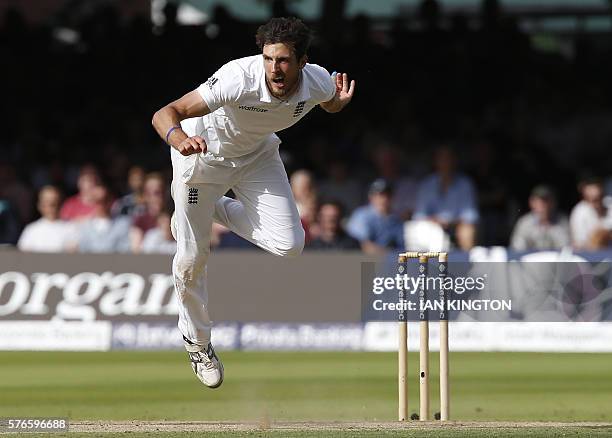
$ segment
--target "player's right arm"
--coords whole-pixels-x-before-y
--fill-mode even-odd
[[[199,136],[188,137],[186,133],[180,128],[180,122],[185,119],[193,117],[204,116],[211,112],[207,104],[197,90],[188,93],[158,110],[154,115],[152,121],[153,126],[160,137],[184,156],[206,151],[206,144],[203,138]],[[173,126],[178,128],[172,130]]]

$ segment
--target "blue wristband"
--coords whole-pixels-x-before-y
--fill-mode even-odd
[[[178,126],[174,126],[169,129],[166,135],[166,143],[168,143],[169,139],[169,137],[174,130],[179,129],[182,127],[180,126],[176,125]]]

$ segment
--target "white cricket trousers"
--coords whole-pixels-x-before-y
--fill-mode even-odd
[[[210,252],[210,237],[213,220],[225,226],[235,233],[271,253],[280,256],[296,256],[302,252],[305,236],[288,179],[277,148],[264,152],[253,161],[242,167],[216,166],[209,168],[215,182],[195,183],[184,183],[182,179],[182,165],[184,158],[176,150],[172,152],[173,171],[172,194],[175,205],[174,231],[177,242],[177,251],[173,260],[172,270],[179,310],[178,328],[185,337],[196,344],[193,349],[207,345],[210,340],[211,322],[209,315],[206,267]],[[224,196],[232,188],[237,200]],[[206,175],[206,168],[201,172]]]

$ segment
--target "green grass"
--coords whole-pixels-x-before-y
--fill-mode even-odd
[[[311,420],[316,421],[391,421],[397,418],[397,358],[393,353],[300,353],[227,352],[222,355],[227,378],[221,388],[212,391],[200,385],[193,374],[183,352],[115,352],[105,353],[1,352],[0,357],[0,417],[68,417],[73,420],[173,420],[256,421],[265,418],[275,421]],[[567,421],[612,421],[612,354],[460,353],[451,353],[451,417],[460,420]],[[409,403],[411,412],[416,411],[418,401],[417,356],[409,355]],[[437,355],[431,354],[432,413],[438,410]],[[283,432],[283,436],[303,436],[298,434]],[[262,436],[256,432],[243,436]]]

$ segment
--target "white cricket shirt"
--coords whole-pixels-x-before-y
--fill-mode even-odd
[[[328,71],[324,68],[314,64],[306,64],[302,70],[298,88],[287,101],[283,101],[271,95],[266,85],[263,56],[257,55],[231,61],[224,65],[204,83],[199,86],[197,90],[212,112],[204,117],[188,119],[182,122],[182,127],[189,136],[201,135],[207,143],[208,151],[205,155],[208,162],[216,161],[221,165],[236,167],[250,162],[262,151],[278,146],[282,141],[274,134],[293,125],[318,104],[332,99],[337,89]]]

